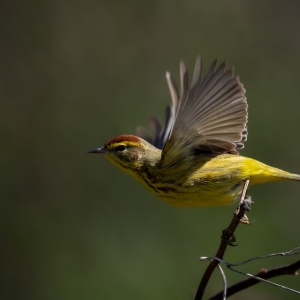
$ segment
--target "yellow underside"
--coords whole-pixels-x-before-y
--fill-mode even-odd
[[[281,180],[300,180],[300,176],[286,172],[276,168],[271,167],[253,159],[243,157],[234,155],[220,155],[210,160],[190,175],[188,179],[184,182],[177,185],[177,192],[153,192],[164,201],[177,206],[219,206],[232,204],[234,201],[239,200],[243,189],[245,180],[249,178],[249,185]]]
[[[300,180],[300,175],[293,174],[271,167],[253,159],[237,155],[224,154],[211,158],[204,158],[197,161],[197,163],[183,164],[173,169],[149,169],[154,175],[153,179],[150,184],[147,176],[134,171],[130,169],[125,169],[147,188],[154,193],[161,199],[166,202],[178,206],[212,206],[227,205],[232,203],[239,198],[246,179],[250,180],[250,185],[279,180]]]

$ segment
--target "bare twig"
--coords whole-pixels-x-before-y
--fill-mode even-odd
[[[236,264],[230,263],[223,261],[226,266],[230,267],[234,266],[238,266],[243,265],[250,262],[254,260],[259,260],[273,257],[280,256],[291,256],[295,255],[300,254],[300,247],[296,247],[288,251],[284,252],[280,252],[269,254],[263,256],[259,256],[248,259],[239,263],[234,263]]]
[[[232,286],[227,289],[227,296],[230,296],[238,292],[254,285],[262,281],[265,282],[270,283],[298,294],[300,294],[300,292],[280,285],[271,282],[266,279],[277,277],[283,275],[297,275],[297,272],[300,268],[300,261],[295,262],[289,265],[283,266],[269,270],[263,269],[259,273],[255,275],[251,275],[251,277]],[[223,299],[224,291],[223,291],[210,298],[210,300]],[[278,254],[271,255],[267,256],[264,256],[264,258],[274,256]],[[249,274],[239,271],[239,273],[245,274],[245,275],[249,276]],[[237,271],[237,270],[232,269],[230,266],[230,270]],[[299,254],[299,252],[294,252],[294,254]],[[243,262],[244,263],[249,262],[250,260]],[[239,263],[235,265],[240,265]],[[228,264],[231,265],[233,264]]]
[[[224,272],[220,265],[217,266],[222,276],[223,282],[223,292],[221,293],[222,295],[222,299],[225,300],[227,295],[227,280]]]
[[[246,210],[248,210],[250,205],[247,206],[245,197],[249,182],[249,179],[245,180],[245,181],[239,205],[228,228],[223,230],[220,245],[215,257],[222,260],[228,245],[234,245],[235,240],[234,233],[241,220],[245,223],[245,219],[244,215]],[[219,265],[220,261],[213,259],[208,266],[203,276],[198,288],[195,298],[195,300],[199,300],[202,299],[205,289],[212,274],[216,267]],[[250,202],[251,205],[251,199]]]

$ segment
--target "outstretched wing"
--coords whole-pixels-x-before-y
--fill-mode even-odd
[[[164,135],[168,137],[163,149],[161,163],[161,167],[170,166],[178,163],[187,156],[208,153],[220,154],[225,153],[239,154],[237,150],[243,148],[243,143],[247,138],[247,104],[245,94],[245,90],[238,77],[234,77],[232,68],[225,72],[226,62],[222,63],[216,70],[216,59],[205,76],[201,79],[202,65],[200,55],[197,59],[191,86],[188,85],[188,75],[185,64],[181,61],[180,68],[181,93],[179,95],[177,87],[169,72],[166,75],[173,102],[172,110],[174,117],[169,133],[165,132]]]

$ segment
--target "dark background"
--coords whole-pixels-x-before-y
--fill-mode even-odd
[[[104,157],[86,154],[87,150],[100,146],[107,140],[121,133],[134,133],[137,125],[147,126],[149,116],[157,114],[163,118],[165,106],[171,101],[165,78],[165,71],[169,69],[178,82],[180,60],[184,59],[191,73],[197,55],[201,53],[206,70],[216,56],[234,66],[246,88],[249,105],[249,134],[245,149],[241,153],[282,169],[300,174],[299,154],[300,146],[299,92],[300,66],[300,1],[276,1],[145,1],[18,1],[0,2],[0,41],[1,156],[0,283],[0,299],[192,299],[206,265],[198,261],[199,256],[214,256],[222,229],[229,225],[235,206],[206,208],[176,208],[161,202],[131,178],[109,163]],[[224,259],[235,263],[254,256],[288,250],[299,245],[299,183],[270,183],[249,189],[255,203],[248,217],[256,222],[250,226],[240,226],[236,233],[239,245],[228,250]],[[240,294],[236,299],[252,299],[256,297],[267,299],[299,298],[289,292],[261,284]],[[263,260],[241,267],[244,271],[256,273],[263,267],[270,268],[296,260],[296,257]],[[299,277],[286,276],[274,281],[299,289]],[[221,278],[218,274],[213,277],[206,296],[220,290],[222,286]],[[227,271],[228,285],[244,278]]]

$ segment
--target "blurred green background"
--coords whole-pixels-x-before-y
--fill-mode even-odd
[[[241,154],[296,173],[300,173],[299,155],[300,145],[300,84],[300,1],[172,1],[168,0],[143,2],[139,1],[16,1],[1,2],[0,17],[0,42],[1,156],[1,204],[0,245],[1,257],[0,299],[192,299],[207,263],[198,262],[199,256],[213,256],[219,243],[221,232],[230,222],[235,206],[208,208],[176,208],[161,202],[131,178],[110,164],[104,157],[86,154],[87,150],[100,146],[107,140],[119,134],[128,133],[134,134],[137,125],[147,126],[149,116],[157,114],[163,119],[165,106],[171,101],[165,78],[165,71],[169,69],[178,82],[180,60],[184,59],[191,73],[197,55],[201,53],[206,70],[216,56],[234,66],[246,88],[249,105],[249,139]],[[228,249],[225,259],[236,262],[255,256],[288,250],[299,245],[299,183],[274,183],[251,187],[250,192],[255,203],[248,217],[256,222],[251,226],[240,226],[236,233],[239,245]],[[295,295],[277,288],[260,284],[240,294],[235,298],[296,299]],[[297,260],[293,257],[258,261],[242,267],[244,271],[256,273],[263,267],[270,268]],[[212,278],[205,297],[220,290],[223,285],[218,274]],[[299,290],[299,277],[288,276],[273,280]],[[227,272],[228,285],[244,278]]]

